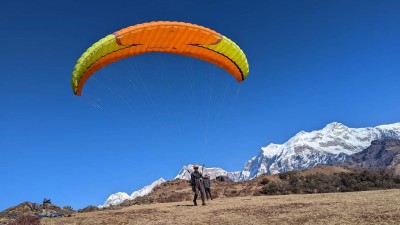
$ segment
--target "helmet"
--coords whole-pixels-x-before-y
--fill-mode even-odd
[[[198,169],[199,167],[196,163],[193,167],[194,169]]]

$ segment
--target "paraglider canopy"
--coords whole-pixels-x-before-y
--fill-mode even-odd
[[[101,39],[95,43],[84,52],[75,65],[72,76],[71,83],[74,94],[80,96],[85,82],[88,78],[98,70],[114,62],[124,58],[150,52],[163,52],[188,56],[200,59],[216,65],[222,68],[231,74],[239,82],[243,81],[247,76],[249,72],[249,66],[245,55],[238,45],[226,37],[210,29],[197,25],[188,23],[180,22],[159,21],[134,25],[115,32]]]

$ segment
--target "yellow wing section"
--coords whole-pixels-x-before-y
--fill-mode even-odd
[[[204,47],[219,53],[227,57],[233,61],[241,71],[243,75],[243,79],[242,80],[246,79],[249,72],[249,67],[246,56],[239,46],[228,38],[224,36],[223,36],[222,40],[217,44],[211,45],[201,45]]]

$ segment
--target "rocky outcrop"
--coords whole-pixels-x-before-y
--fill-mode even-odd
[[[23,216],[29,215],[41,217],[51,217],[70,216],[73,212],[69,210],[64,209],[60,207],[50,203],[39,204],[30,202],[24,202],[16,206],[11,207],[1,212],[0,213],[0,222],[4,221],[8,221],[9,222],[14,220]]]
[[[400,140],[391,138],[385,138],[382,140],[378,140],[372,141],[370,146],[364,150],[358,153],[352,155],[347,158],[341,165],[347,166],[367,168],[369,169],[374,168],[384,168],[393,170],[396,174],[400,174]]]

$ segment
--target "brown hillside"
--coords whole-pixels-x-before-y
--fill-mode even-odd
[[[177,179],[176,180],[168,181],[155,188],[150,194],[144,197],[133,200],[127,200],[120,206],[127,206],[146,203],[159,203],[172,202],[189,201],[193,200],[193,193],[189,181]],[[271,182],[280,182],[279,175],[262,175],[252,180],[240,182],[232,182],[212,180],[212,192],[213,198],[226,197],[233,197],[256,196],[260,196],[264,184],[262,184],[263,179],[267,178]],[[344,167],[328,166],[322,166],[299,172],[303,176],[319,173],[330,175],[335,173],[348,172],[352,172]]]

